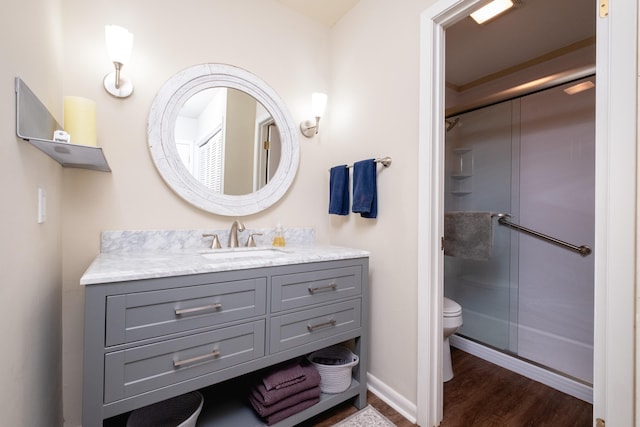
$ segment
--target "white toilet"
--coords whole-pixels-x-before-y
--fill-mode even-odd
[[[450,346],[449,341],[449,337],[459,329],[463,325],[462,312],[462,307],[454,301],[445,297],[443,299],[443,336],[444,340],[443,351],[443,381],[446,382],[453,378],[453,372],[452,368]]]

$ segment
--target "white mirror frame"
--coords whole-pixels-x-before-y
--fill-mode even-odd
[[[231,65],[207,63],[190,67],[174,75],[161,87],[152,104],[148,120],[148,144],[154,162],[159,173],[170,188],[184,200],[201,209],[212,213],[229,216],[243,216],[263,211],[278,201],[287,191],[296,175],[299,162],[299,148],[297,136],[297,129],[285,105],[273,89],[262,80],[248,71]],[[280,162],[274,176],[266,186],[252,193],[244,195],[226,195],[213,192],[199,182],[189,172],[180,158],[176,147],[175,132],[176,119],[185,102],[197,92],[214,87],[234,88],[250,95],[263,105],[273,118],[280,132],[282,149]]]

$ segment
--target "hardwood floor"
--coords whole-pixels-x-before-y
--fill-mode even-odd
[[[452,347],[452,360],[455,378],[444,384],[444,417],[439,427],[551,427],[590,427],[592,423],[592,405],[541,384]],[[306,424],[305,427],[328,427],[356,412],[352,405],[343,405]],[[399,427],[408,427],[415,426],[372,393],[368,393],[368,402],[381,413]]]
[[[545,426],[562,427],[588,427],[592,425],[592,405],[539,383],[452,347],[452,361],[454,368],[455,377],[444,385],[444,418],[441,427],[475,426],[486,427],[519,427],[532,426],[541,427]]]

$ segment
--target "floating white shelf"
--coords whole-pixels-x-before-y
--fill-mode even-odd
[[[50,139],[53,135],[54,131],[63,129],[56,121],[46,108],[24,82],[17,76],[15,80],[16,100],[16,133],[19,137],[45,153],[65,167],[80,168],[107,172],[111,171],[101,148],[97,147],[57,142]]]

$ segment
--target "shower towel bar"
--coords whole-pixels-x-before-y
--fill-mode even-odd
[[[385,167],[389,167],[392,162],[392,158],[387,156],[388,157],[376,158],[375,157],[374,162],[379,163],[380,163]],[[353,168],[353,164],[349,165],[348,164],[347,168]]]
[[[509,227],[522,232],[542,239],[577,252],[581,255],[584,256],[590,255],[592,251],[591,248],[585,245],[577,246],[544,234],[519,225],[511,222],[508,219],[509,214],[496,214],[499,224]]]

